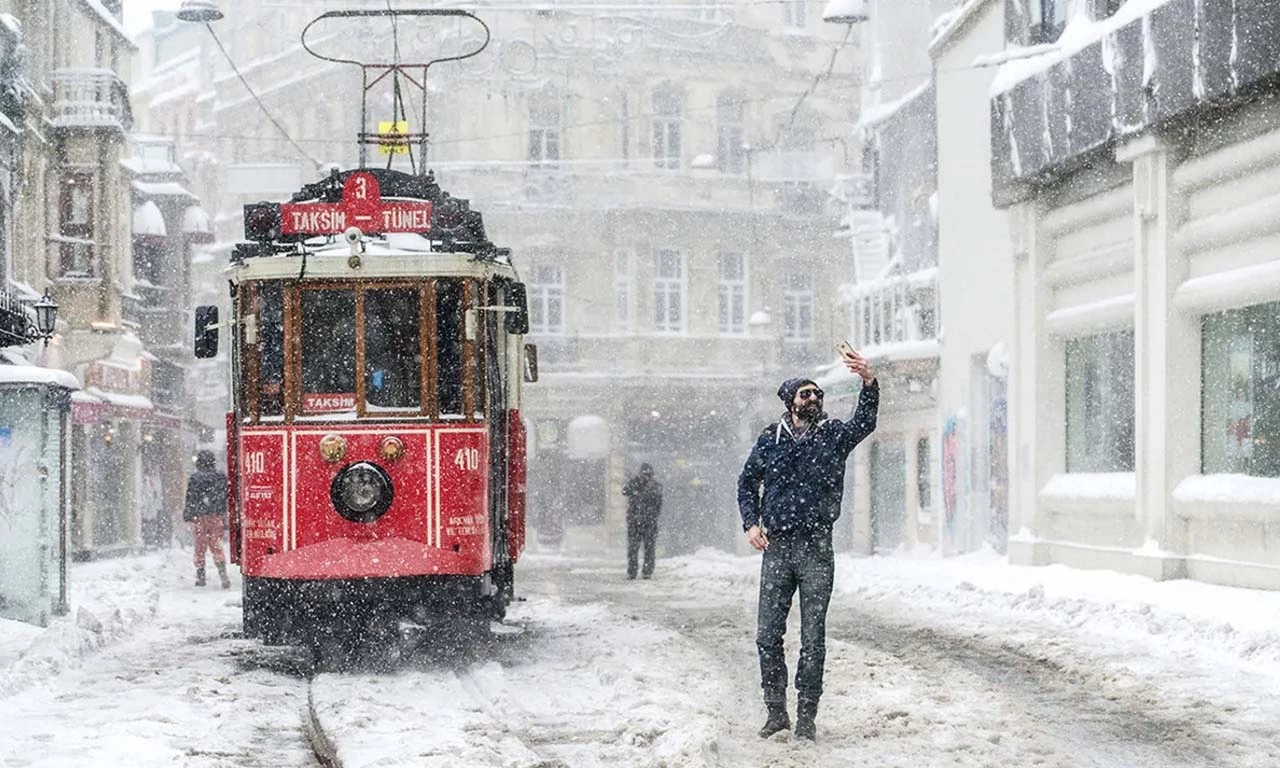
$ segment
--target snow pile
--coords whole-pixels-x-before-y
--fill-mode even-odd
[[[55,620],[46,629],[8,620],[0,620],[0,698],[12,695],[41,681],[80,666],[85,656],[131,634],[139,625],[152,619],[156,612],[159,595],[157,582],[165,565],[165,555],[153,555],[142,558],[129,558],[74,565],[68,570],[70,613]]]

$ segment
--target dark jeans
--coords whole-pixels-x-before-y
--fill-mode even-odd
[[[629,578],[635,578],[637,571],[639,549],[643,546],[644,554],[643,575],[648,578],[653,573],[655,561],[655,550],[657,530],[657,520],[642,518],[635,516],[627,516],[628,554],[628,560],[627,573]]]
[[[825,620],[833,586],[834,562],[830,532],[804,532],[799,535],[770,537],[769,546],[763,554],[758,610],[757,644],[760,660],[763,693],[765,703],[785,702],[788,676],[783,641],[793,596],[798,588],[801,619],[801,647],[795,683],[799,699],[816,701],[821,697],[825,655]]]

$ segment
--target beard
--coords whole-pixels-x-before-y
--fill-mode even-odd
[[[805,421],[812,421],[816,419],[821,412],[821,404],[815,401],[811,400],[801,405],[797,406],[794,411],[795,417]]]

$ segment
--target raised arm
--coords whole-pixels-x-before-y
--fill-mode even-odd
[[[840,438],[840,444],[845,453],[851,452],[857,444],[874,432],[877,424],[879,397],[878,380],[873,380],[863,385],[859,395],[858,405],[852,417],[842,424],[842,432]]]

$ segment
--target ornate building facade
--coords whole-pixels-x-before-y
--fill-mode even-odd
[[[855,48],[843,28],[824,27],[811,3],[724,6],[593,12],[581,2],[572,10],[478,11],[493,31],[487,49],[472,60],[432,67],[428,100],[429,164],[444,187],[484,213],[493,241],[511,248],[531,297],[531,341],[539,345],[542,379],[528,388],[531,518],[542,540],[615,542],[623,535],[621,483],[643,460],[653,464],[667,489],[665,549],[674,554],[706,544],[734,547],[739,537],[734,490],[736,475],[756,434],[781,409],[773,392],[781,376],[811,373],[834,358],[833,344],[847,324],[834,287],[850,269],[848,250],[830,236],[838,222],[826,193],[848,162],[844,141],[856,115]],[[319,62],[289,40],[323,9],[269,9],[247,2],[226,2],[218,35],[264,104],[291,136],[285,141],[219,57],[201,95],[194,130],[222,166],[220,189],[201,190],[216,206],[220,240],[239,238],[239,205],[265,195],[230,183],[241,169],[264,163],[299,162],[309,180],[328,162],[355,165],[360,89],[358,71]],[[452,20],[441,26],[400,24],[401,59],[461,52],[482,42],[481,30]],[[365,51],[392,51],[390,25],[383,20],[349,36]],[[371,91],[371,123],[394,119],[391,100]],[[340,47],[345,36],[317,27],[314,38]]]

